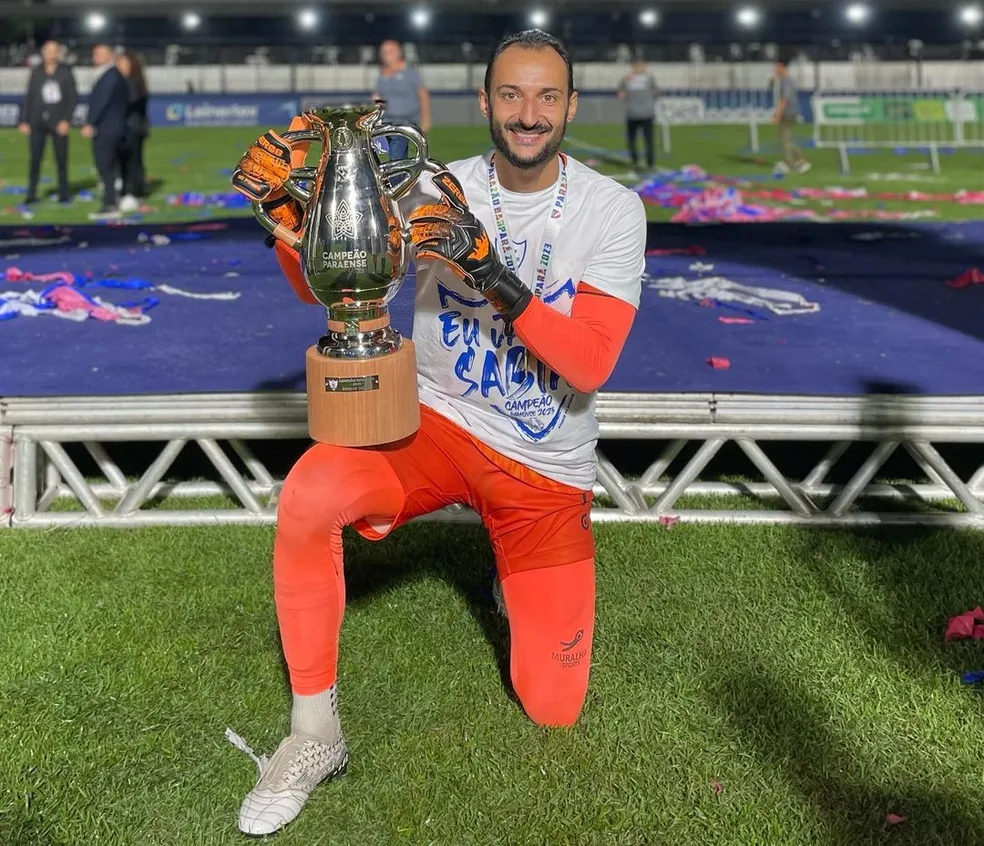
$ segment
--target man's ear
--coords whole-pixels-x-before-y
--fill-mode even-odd
[[[578,103],[578,92],[575,90],[570,97],[567,110],[567,120],[569,121],[573,120],[576,114]]]
[[[483,87],[479,92],[479,108],[482,115],[488,120],[489,115],[489,100],[486,92]]]

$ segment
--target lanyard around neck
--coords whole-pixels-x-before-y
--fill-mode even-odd
[[[568,189],[567,159],[565,155],[559,154],[560,176],[557,193],[552,204],[550,214],[544,227],[539,264],[535,273],[533,294],[539,298],[546,283],[547,272],[555,243],[559,232],[567,199]],[[498,235],[498,240],[506,266],[513,274],[517,272],[513,247],[507,229],[502,202],[502,195],[496,173],[493,155],[489,160],[488,183],[490,199]]]

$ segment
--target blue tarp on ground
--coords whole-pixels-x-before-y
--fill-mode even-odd
[[[701,391],[778,394],[853,395],[892,390],[929,394],[984,394],[984,284],[953,288],[946,283],[973,268],[984,270],[984,224],[886,224],[651,226],[648,265],[640,312],[621,359],[605,390],[651,393]],[[285,282],[255,220],[241,219],[196,226],[33,228],[0,227],[0,298],[11,297],[0,321],[0,396],[146,394],[303,389],[304,350],[324,332],[324,309],[299,303]],[[83,283],[76,293],[112,304],[139,305],[150,320],[138,326],[92,318],[79,322],[44,314],[13,313],[15,300],[22,305],[58,282],[3,281],[10,268],[30,274],[70,273]],[[410,335],[413,280],[409,279],[393,304],[395,328]],[[710,366],[708,359],[729,360],[727,370]],[[166,234],[169,244],[156,246],[148,237]]]

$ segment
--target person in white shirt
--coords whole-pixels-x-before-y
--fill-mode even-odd
[[[590,518],[598,426],[594,410],[596,393],[613,371],[639,304],[647,231],[644,207],[638,195],[560,151],[567,124],[578,111],[571,62],[562,44],[535,29],[504,39],[490,59],[478,106],[489,121],[493,152],[456,162],[418,184],[419,191],[403,201],[416,252],[417,270],[414,328],[421,410],[420,431],[404,441],[373,450],[314,445],[290,471],[280,498],[273,564],[276,607],[293,696],[290,730],[241,805],[238,825],[245,834],[269,834],[296,818],[314,787],[344,772],[349,756],[339,720],[336,688],[339,633],[344,609],[342,528],[351,525],[366,538],[380,540],[404,522],[453,503],[464,503],[479,512],[491,538],[510,632],[511,683],[526,714],[540,726],[573,726],[580,714],[588,684],[595,611],[594,544]],[[260,163],[275,147],[266,133],[263,154],[243,156],[250,177],[274,187],[266,201],[282,208],[283,165],[266,173]],[[278,260],[296,291],[304,288],[296,252],[277,241]]]

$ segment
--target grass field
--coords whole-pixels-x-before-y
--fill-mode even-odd
[[[480,527],[409,525],[381,545],[346,538],[348,607],[344,631],[339,695],[353,763],[346,778],[317,792],[298,821],[274,841],[289,846],[405,844],[543,844],[549,846],[856,846],[984,843],[984,698],[959,680],[962,672],[984,668],[984,644],[942,642],[947,618],[984,602],[984,533],[954,531],[823,532],[765,526],[598,526],[598,629],[589,696],[581,722],[571,731],[544,731],[530,724],[502,684],[508,635],[487,594],[491,552]],[[0,846],[221,846],[245,842],[234,826],[240,802],[255,780],[255,765],[223,739],[227,725],[245,737],[259,754],[272,752],[288,726],[289,697],[276,628],[270,574],[272,528],[0,531]],[[133,223],[195,219],[203,211],[167,207],[169,193],[230,191],[228,171],[258,131],[251,129],[155,130],[147,152],[153,207]],[[775,183],[784,187],[866,186],[870,191],[984,190],[984,155],[944,155],[939,178],[926,171],[923,157],[876,153],[853,157],[854,175],[841,176],[832,151],[810,151],[814,170]],[[759,177],[772,171],[774,131],[763,129],[763,154],[751,156],[743,129],[679,128],[661,167],[695,164],[722,176]],[[620,128],[571,125],[571,152],[616,176],[625,176]],[[488,147],[484,129],[435,129],[432,155],[448,161]],[[23,185],[27,144],[14,131],[0,131],[0,187]],[[33,223],[81,223],[98,204],[39,205]],[[87,145],[76,134],[72,141],[75,188],[95,186]],[[981,207],[935,204],[940,219],[977,218]],[[22,223],[15,193],[0,201],[0,226]],[[841,208],[913,210],[919,203],[842,202]],[[653,221],[669,218],[665,210],[649,209]]]
[[[155,188],[147,201],[148,209],[132,222],[185,220],[201,217],[199,208],[168,208],[167,195],[185,192],[230,192],[228,172],[259,130],[250,128],[155,129],[147,147],[147,170]],[[871,192],[900,192],[951,193],[961,189],[984,190],[984,153],[967,151],[941,156],[942,172],[938,177],[928,170],[928,157],[916,153],[899,155],[887,150],[852,156],[852,175],[841,175],[835,150],[807,151],[814,168],[808,173],[765,183],[765,187],[865,187]],[[748,130],[741,127],[674,127],[670,154],[661,156],[657,166],[673,169],[689,164],[699,165],[709,173],[730,177],[762,177],[770,174],[778,153],[774,127],[762,127],[760,154],[748,153]],[[621,127],[570,124],[570,152],[583,160],[597,160],[597,168],[630,182],[625,164],[616,160],[626,152]],[[480,127],[437,127],[431,134],[432,155],[443,161],[479,154],[488,147],[488,131]],[[838,201],[838,208],[862,212],[866,210],[908,211],[934,209],[937,219],[979,219],[981,206],[869,199]],[[14,130],[0,130],[0,189],[25,185],[27,166],[27,141]],[[51,202],[37,206],[34,223],[80,223],[98,206],[96,200],[77,201],[66,210]],[[76,189],[94,190],[96,182],[88,143],[74,133],[71,144],[71,176]],[[0,196],[0,225],[21,222],[20,196],[10,193]],[[671,213],[666,209],[649,208],[651,220],[669,220]],[[55,177],[50,148],[42,172],[50,181]],[[803,200],[801,206],[821,213],[830,206]],[[801,129],[802,141],[809,141],[809,126]],[[208,214],[225,214],[224,210],[210,210]],[[53,180],[45,187],[54,191]]]
[[[298,821],[276,840],[286,846],[341,844],[544,844],[555,846],[882,844],[970,844],[984,842],[984,791],[979,760],[984,738],[984,700],[958,677],[984,665],[980,643],[941,642],[947,618],[981,601],[984,534],[959,532],[830,533],[763,527],[598,527],[599,619],[590,693],[580,724],[570,731],[543,731],[529,723],[500,683],[506,631],[486,597],[490,551],[480,527],[412,525],[380,545],[347,538],[348,611],[343,632],[340,705],[353,759],[348,776],[316,793]],[[255,779],[255,766],[222,737],[229,725],[261,752],[271,752],[288,725],[288,697],[275,626],[269,568],[273,531],[261,527],[0,533],[0,737],[0,841],[7,846],[180,846],[242,843],[234,824],[239,804]]]

